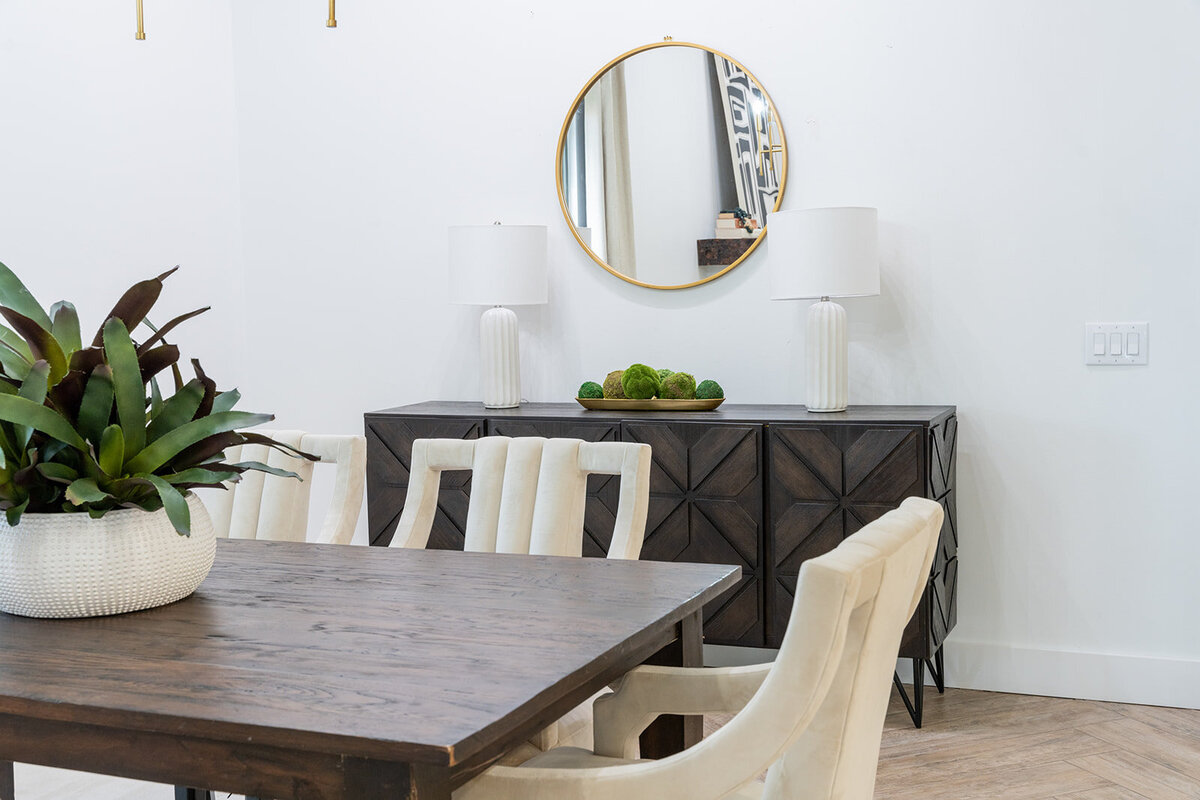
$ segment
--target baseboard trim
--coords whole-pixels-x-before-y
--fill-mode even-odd
[[[1164,658],[1022,648],[981,642],[952,640],[945,643],[946,686],[959,688],[1185,708],[1200,709],[1200,661]],[[900,676],[911,683],[911,662],[906,659],[899,663]],[[927,684],[933,684],[926,671]]]

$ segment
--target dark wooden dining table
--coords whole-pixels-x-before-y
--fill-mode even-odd
[[[169,606],[117,616],[75,620],[28,619],[0,613],[0,800],[13,800],[13,761],[273,798],[304,800],[447,800],[454,788],[629,669],[641,663],[701,664],[701,606],[735,584],[740,570],[728,566],[221,540],[211,574],[194,595]],[[698,718],[663,719],[643,737],[643,756],[667,755],[700,738]]]

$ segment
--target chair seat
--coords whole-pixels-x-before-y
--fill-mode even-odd
[[[557,747],[537,755],[525,762],[520,766],[556,769],[562,768],[573,769],[606,767],[641,763],[637,760],[624,759],[599,756],[586,749],[574,747]]]
[[[520,765],[526,767],[580,769],[619,766],[646,762],[640,760],[624,759],[598,756],[589,750],[573,747],[559,747],[537,754]],[[761,780],[755,780],[726,796],[726,800],[761,800],[764,784]]]

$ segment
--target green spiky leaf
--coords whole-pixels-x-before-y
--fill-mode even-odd
[[[32,362],[31,356],[25,354],[12,345],[7,338],[0,337],[0,365],[7,376],[18,381],[23,381],[27,375]],[[9,334],[15,341],[20,342],[24,350],[29,350],[21,338],[7,329],[0,325],[0,332]]]
[[[143,476],[153,484],[159,496],[168,516],[177,533],[184,536],[190,536],[190,510],[184,497],[175,487],[161,477],[151,474],[147,474]]]
[[[122,475],[124,460],[124,435],[119,425],[110,425],[104,429],[101,437],[98,458],[98,463],[102,471],[110,477],[118,477]]]
[[[85,389],[78,416],[78,430],[85,438],[98,446],[100,442],[102,432],[109,424],[112,414],[114,394],[112,371],[108,365],[101,365],[92,372]]]
[[[232,389],[218,394],[214,399],[212,409],[213,414],[232,410],[239,401],[241,397],[240,392],[236,389]]]
[[[153,472],[173,458],[180,452],[210,436],[260,424],[272,420],[274,415],[231,411],[194,420],[162,436],[139,452],[125,464],[127,468],[132,473]]]
[[[46,312],[16,275],[4,264],[0,262],[0,305],[14,310],[33,320],[47,330],[51,329],[52,323]]]
[[[193,380],[162,404],[162,408],[153,418],[147,430],[147,438],[149,442],[154,442],[164,434],[178,428],[194,418],[204,396],[205,390],[199,380]]]
[[[48,387],[47,382],[50,371],[49,365],[44,361],[39,360],[32,366],[28,375],[18,393],[19,397],[43,407]],[[24,451],[32,436],[33,428],[30,424],[15,424],[15,440],[18,451]]]
[[[235,482],[241,478],[241,472],[229,470],[216,471],[199,468],[190,468],[174,474],[162,476],[172,485],[181,484],[216,485],[224,483],[228,481]]]
[[[128,457],[139,453],[146,444],[146,398],[136,351],[124,322],[119,317],[113,317],[105,324],[102,332],[106,357],[112,369],[114,390],[117,414],[125,439],[125,452]]]
[[[65,492],[66,499],[77,507],[90,503],[100,503],[114,498],[113,496],[100,488],[95,480],[91,478],[81,478],[72,482],[67,488]]]
[[[295,447],[275,440],[262,434],[251,431],[244,431],[240,434],[245,443],[252,444],[260,444],[268,446],[296,457],[315,462],[320,461],[319,457],[302,451]]]
[[[57,412],[41,404],[20,396],[0,395],[0,419],[16,425],[25,425],[67,444],[82,452],[86,452],[88,446],[67,420]]]
[[[164,403],[159,385],[156,378],[152,378],[150,382],[151,391],[150,412],[151,419],[157,416],[162,410]]]
[[[23,514],[29,503],[29,499],[27,496],[19,505],[15,505],[5,509],[6,519],[10,527],[17,527]]]
[[[82,349],[82,343],[80,325],[77,311],[72,303],[65,301],[59,301],[51,307],[49,314],[52,320],[51,331],[64,351],[69,354]]]
[[[285,469],[274,467],[258,461],[245,461],[227,465],[227,466],[245,471],[251,470],[265,473],[276,476],[304,480],[296,473]]]
[[[49,462],[44,462],[37,465],[36,470],[50,480],[55,482],[69,484],[80,477],[78,472],[70,467],[64,464]]]

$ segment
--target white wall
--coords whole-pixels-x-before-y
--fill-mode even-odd
[[[234,115],[231,30],[228,5],[191,0],[146,5],[147,40],[135,41],[135,7],[77,0],[6,0],[0,15],[0,260],[18,273],[45,307],[62,298],[75,302],[88,336],[128,286],[179,264],[151,318],[160,324],[179,313],[210,304],[213,310],[179,327],[175,339],[186,358],[198,357],[223,388],[237,384],[241,374],[243,303],[237,177],[237,128]]]
[[[431,398],[478,398],[477,309],[445,303],[445,226],[493,221],[550,224],[551,296],[547,306],[521,308],[527,398],[566,401],[580,383],[637,360],[719,379],[733,402],[800,402],[803,304],[767,301],[766,243],[748,262],[713,284],[666,294],[625,284],[599,269],[575,246],[558,209],[551,169],[559,127],[579,87],[612,56],[667,34],[712,45],[745,63],[772,93],[789,139],[790,171],[784,207],[864,203],[880,207],[884,259],[882,296],[846,302],[851,321],[852,398],[859,403],[953,403],[959,406],[960,617],[947,649],[952,685],[1200,706],[1199,538],[1191,504],[1200,369],[1185,344],[1200,337],[1194,306],[1200,295],[1200,111],[1193,84],[1200,71],[1200,9],[1195,0],[1072,2],[765,2],[744,25],[732,24],[727,2],[609,3],[602,14],[547,0],[414,5],[368,0],[339,4],[339,29],[324,29],[322,12],[280,0],[238,4],[233,12],[237,127],[227,112],[204,21],[220,15],[190,2],[168,11],[148,44],[127,41],[126,25],[79,27],[90,73],[83,85],[55,73],[58,26],[32,26],[49,4],[25,1],[21,32],[1,31],[0,76],[18,67],[37,90],[4,83],[3,107],[50,120],[44,136],[18,126],[21,147],[41,168],[14,168],[6,159],[0,260],[46,268],[45,287],[96,280],[82,270],[184,259],[203,237],[209,253],[227,253],[238,222],[232,214],[194,219],[240,177],[246,297],[246,407],[277,411],[283,424],[332,432],[361,430],[361,412]],[[137,156],[120,134],[139,130],[125,118],[69,128],[67,107],[146,109],[113,88],[135,73],[182,124],[158,121],[152,149],[176,171],[168,183],[101,166],[107,155]],[[1081,364],[1084,321],[1150,321],[1150,366],[1088,369]],[[190,91],[166,94],[167,76],[129,62],[161,36]],[[79,203],[69,184],[80,169],[98,184]],[[155,222],[152,240],[125,234],[148,217]],[[231,177],[236,129],[242,170]],[[171,18],[189,22],[166,39]]]

